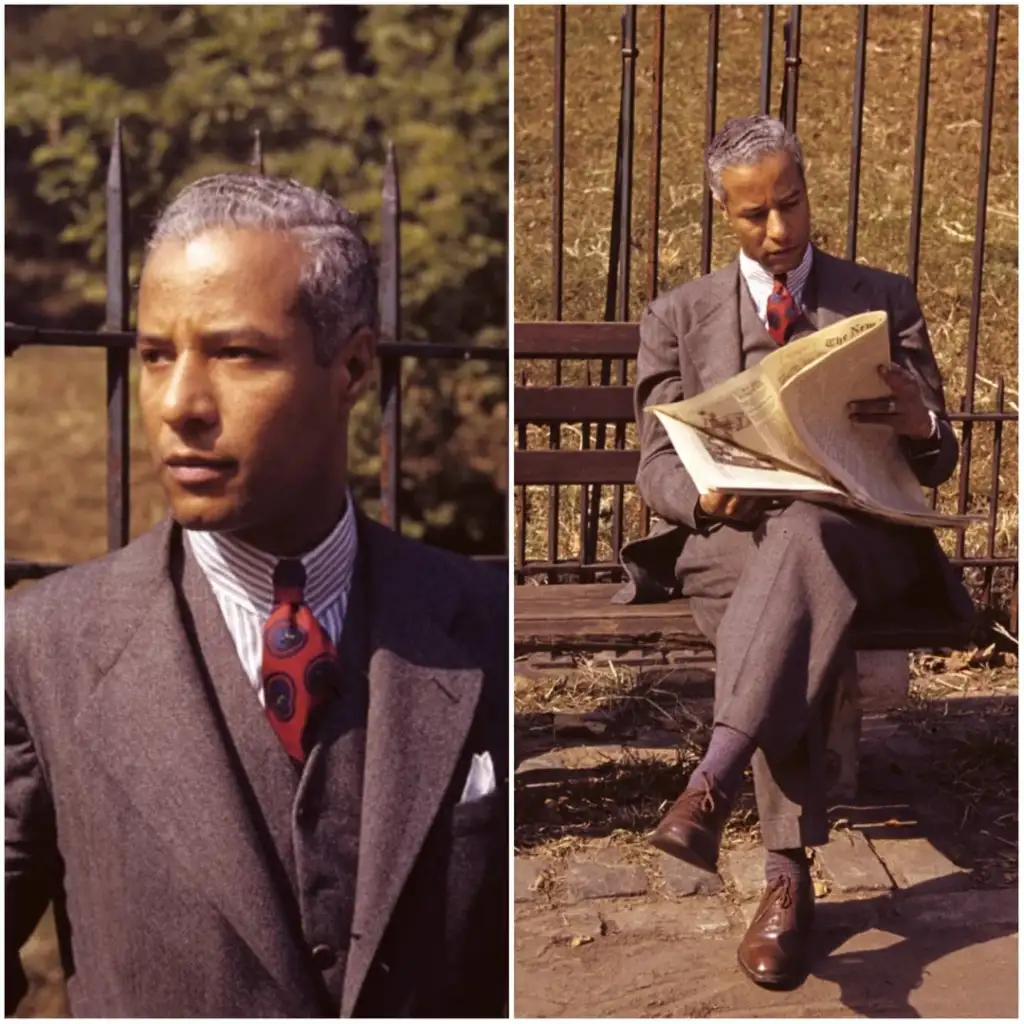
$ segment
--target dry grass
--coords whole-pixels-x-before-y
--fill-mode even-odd
[[[965,389],[985,56],[985,7],[936,7],[918,292],[947,387],[949,406],[956,409]],[[620,78],[619,8],[594,5],[567,10],[564,319],[597,320],[603,316]],[[872,7],[870,15],[857,256],[864,262],[906,272],[916,116],[920,7]],[[553,8],[520,7],[515,14],[515,319],[551,319]],[[1005,377],[1008,401],[1017,404],[1017,12],[1003,6],[1000,25],[980,317],[976,409],[994,408],[994,382]],[[798,127],[807,157],[815,241],[829,252],[843,255],[847,228],[856,10],[852,7],[811,5],[803,9]],[[699,274],[707,23],[705,6],[667,7],[666,33],[659,291]],[[642,309],[652,230],[648,220],[652,127],[651,61],[655,8],[639,7],[632,279],[628,313],[636,320]],[[761,8],[725,5],[722,9],[717,122],[756,110],[758,102]],[[1017,430],[1006,427],[994,541],[995,554],[1017,551]],[[988,513],[992,429],[986,425],[975,431],[968,509]],[[517,510],[517,530],[526,530],[527,559],[547,558],[547,488],[529,488],[526,524]],[[579,489],[560,488],[558,558],[578,557]],[[553,379],[551,364],[519,361],[518,380],[539,384]],[[610,557],[611,494],[604,489],[599,557]],[[641,529],[639,498],[626,488],[626,535],[635,537]],[[713,267],[732,259],[733,244],[715,225]],[[980,525],[967,532],[967,554],[986,554],[986,529]],[[772,110],[777,110],[783,41],[777,23]],[[562,447],[581,447],[582,431],[576,426],[561,429]],[[583,382],[583,364],[565,362],[562,380]],[[1000,572],[996,584],[1004,601],[1011,584],[1009,572]],[[955,481],[939,494],[943,508],[955,502]],[[547,446],[547,431],[532,430],[529,445]]]

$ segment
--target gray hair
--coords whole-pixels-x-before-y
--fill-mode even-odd
[[[721,172],[728,167],[747,166],[758,163],[766,155],[788,151],[804,178],[804,163],[801,145],[796,135],[788,130],[782,122],[767,115],[757,115],[728,120],[709,145],[706,156],[706,166],[709,187],[715,199],[724,204],[725,198]]]
[[[199,179],[182,190],[160,217],[147,244],[149,252],[166,239],[189,241],[208,230],[221,227],[288,232],[295,235],[309,256],[299,285],[298,312],[311,328],[317,361],[328,365],[344,341],[361,328],[377,329],[377,272],[374,253],[358,226],[357,218],[325,193],[295,182],[251,173],[225,173]]]

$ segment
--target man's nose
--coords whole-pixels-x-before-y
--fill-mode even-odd
[[[202,360],[187,353],[176,360],[163,398],[163,418],[168,425],[179,432],[189,424],[214,425],[218,419],[217,404],[208,372]]]
[[[776,209],[769,210],[767,225],[767,234],[770,240],[774,243],[781,246],[788,240],[788,226],[786,220],[781,210]]]

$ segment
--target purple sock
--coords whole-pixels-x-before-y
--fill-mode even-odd
[[[810,885],[810,866],[805,850],[801,848],[766,852],[765,871],[766,881],[771,882],[780,877],[788,878],[796,888]]]
[[[687,789],[703,785],[702,775],[710,776],[731,801],[741,785],[744,773],[756,749],[756,743],[748,736],[725,725],[716,725],[713,730],[711,740],[705,756],[692,775]]]

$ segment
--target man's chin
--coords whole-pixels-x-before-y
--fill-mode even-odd
[[[244,525],[244,518],[237,509],[224,503],[205,501],[188,500],[174,502],[171,507],[171,516],[183,529],[199,532],[223,532],[237,530]]]
[[[806,246],[802,246],[771,256],[762,257],[762,264],[772,275],[788,274],[797,268],[802,262]]]

